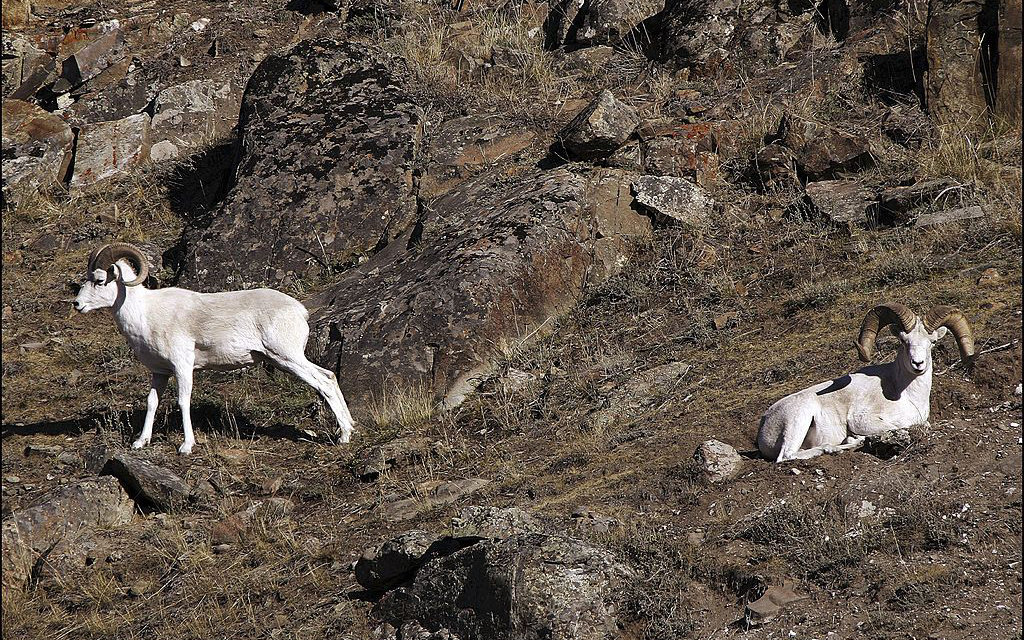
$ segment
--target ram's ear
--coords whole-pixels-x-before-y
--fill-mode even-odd
[[[107,277],[107,282],[112,282],[117,280],[122,277],[121,270],[120,266],[115,263],[110,266],[106,271]]]
[[[946,326],[940,326],[937,330],[933,332],[931,338],[933,342],[937,342],[947,335],[949,331]]]

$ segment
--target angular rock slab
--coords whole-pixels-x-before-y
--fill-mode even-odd
[[[874,164],[870,142],[863,136],[846,132],[815,122],[784,116],[780,123],[777,136],[783,144],[793,151],[799,168],[808,181],[835,179],[839,173],[858,171]]]
[[[776,4],[765,0],[667,0],[664,9],[652,19],[662,27],[654,41],[651,54],[661,61],[689,67],[693,75],[712,76],[730,75],[736,71],[769,59],[776,59],[801,37],[810,22],[809,15],[790,15]]]
[[[566,125],[557,135],[558,141],[570,157],[580,159],[598,159],[608,156],[621,146],[634,132],[639,122],[637,114],[633,108],[615,98],[609,90],[602,90],[595,99]]]
[[[229,81],[207,80],[192,80],[160,91],[155,100],[151,128],[154,161],[178,157],[183,151],[209,142],[230,130],[237,118],[240,96]]]
[[[519,534],[503,540],[484,540],[444,557],[431,560],[419,569],[412,584],[388,593],[375,608],[376,614],[397,627],[408,621],[417,621],[431,628],[446,628],[465,640],[508,640],[526,638],[546,638],[550,640],[608,640],[621,637],[614,604],[619,591],[632,576],[632,572],[609,553],[570,538],[540,534]]]
[[[703,227],[709,220],[715,202],[706,191],[686,179],[668,176],[642,176],[633,182],[633,191],[637,204],[661,218],[669,218],[697,228]]]
[[[204,290],[279,284],[316,273],[322,268],[353,264],[400,235],[415,222],[417,214],[412,179],[414,155],[419,133],[417,107],[401,86],[393,61],[378,50],[359,44],[320,39],[301,43],[283,53],[271,55],[260,64],[248,82],[239,118],[241,145],[235,184],[207,229],[196,235],[183,282]]]
[[[471,478],[438,483],[425,483],[421,495],[400,500],[384,506],[384,514],[389,520],[398,521],[410,519],[433,507],[452,503],[479,490],[488,485],[491,481],[481,478]]]
[[[79,188],[91,185],[140,165],[149,160],[150,142],[150,115],[141,113],[118,120],[85,125],[80,129],[76,146],[74,166],[70,186],[74,188]]]
[[[47,187],[63,179],[71,159],[74,136],[69,126],[60,118],[31,103],[12,99],[3,102],[2,113],[3,158],[2,165],[4,198],[9,197],[10,191],[19,185],[34,190]]]
[[[875,203],[872,191],[859,181],[843,180],[809,182],[806,187],[806,192],[813,205],[820,213],[833,222],[853,226],[865,226],[869,220],[869,212]]]
[[[179,509],[190,501],[192,494],[192,489],[180,476],[169,470],[127,453],[117,453],[107,461],[102,470],[102,474],[115,476],[126,489],[133,500],[143,506],[165,512],[170,512]]]
[[[603,209],[593,207],[587,196],[587,179],[563,169],[528,172],[511,179],[499,170],[478,176],[431,203],[422,226],[395,241],[358,268],[345,273],[335,285],[308,301],[313,329],[312,343],[320,345],[319,364],[338,373],[341,387],[353,406],[365,405],[384,385],[427,388],[453,407],[476,387],[480,376],[488,370],[501,344],[537,334],[576,304],[585,283],[596,281],[595,275],[606,274],[629,255],[629,243],[613,255],[595,251]],[[640,215],[634,214],[639,232],[646,223]]]
[[[134,512],[134,505],[115,478],[102,477],[94,480],[80,481],[61,488],[52,496],[40,504],[14,513],[2,522],[2,568],[4,588],[22,588],[28,581],[35,563],[60,541],[74,537],[91,528],[116,526],[129,522]]]

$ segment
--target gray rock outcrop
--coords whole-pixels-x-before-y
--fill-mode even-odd
[[[649,234],[649,223],[641,214],[594,205],[588,197],[588,180],[561,168],[544,172],[532,169],[512,179],[500,172],[488,172],[459,186],[431,203],[423,221],[358,268],[343,274],[332,287],[308,301],[316,341],[325,346],[317,356],[320,364],[338,373],[345,393],[357,407],[386,383],[431,388],[451,406],[458,404],[490,367],[496,345],[535,333],[575,305],[585,283],[599,279],[621,267],[632,251],[631,238]],[[602,237],[597,229],[617,229],[611,237]]]
[[[53,495],[41,503],[14,513],[2,522],[2,543],[3,584],[5,588],[20,588],[27,584],[36,563],[45,559],[47,554],[61,541],[72,539],[94,528],[119,526],[130,521],[134,512],[134,505],[115,478],[103,477],[97,479],[80,481],[61,488]]]
[[[325,39],[302,42],[284,53],[271,55],[260,64],[248,82],[239,117],[241,140],[235,183],[207,229],[197,234],[183,281],[201,289],[239,288],[260,284],[279,286],[299,278],[358,262],[406,231],[416,219],[417,210],[413,189],[413,163],[419,128],[416,105],[400,86],[395,62],[371,47]]]

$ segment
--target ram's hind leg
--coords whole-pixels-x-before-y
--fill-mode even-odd
[[[302,352],[285,354],[268,352],[267,355],[277,367],[296,376],[315,389],[322,398],[327,402],[335,416],[339,427],[339,441],[343,443],[349,442],[353,428],[353,420],[334,373],[316,365],[308,360]]]
[[[809,433],[814,427],[814,412],[809,409],[802,409],[784,417],[785,425],[782,431],[782,440],[776,462],[783,462],[788,460],[813,458],[825,452],[817,448],[801,449]]]

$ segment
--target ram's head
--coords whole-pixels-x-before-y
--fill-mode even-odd
[[[970,362],[975,354],[973,335],[969,324],[960,310],[944,305],[933,307],[922,320],[906,306],[898,303],[885,303],[870,310],[864,318],[856,345],[861,360],[869,362],[873,353],[877,336],[882,329],[891,326],[894,334],[900,339],[901,345],[897,360],[913,375],[923,375],[931,365],[931,352],[934,344],[949,332],[956,340],[962,360]]]
[[[128,243],[113,243],[98,248],[91,253],[87,266],[85,281],[77,287],[76,297],[73,302],[74,308],[80,312],[84,312],[114,306],[122,287],[138,286],[145,281],[149,273],[148,261],[138,248]]]

